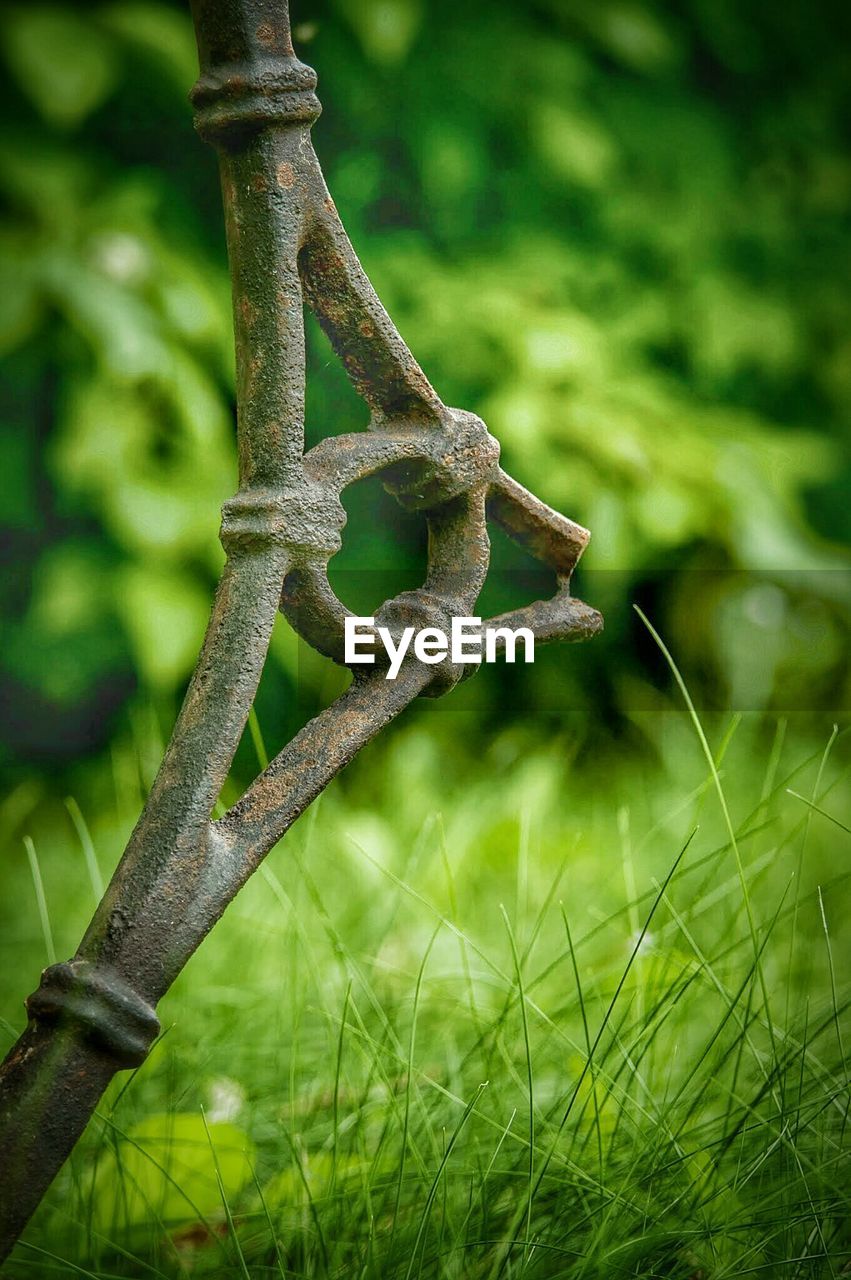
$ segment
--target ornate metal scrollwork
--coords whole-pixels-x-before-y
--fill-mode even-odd
[[[279,608],[309,644],[338,663],[344,662],[345,608],[330,587],[327,570],[346,521],[340,493],[359,479],[379,473],[402,505],[423,513],[428,525],[428,566],[424,585],[382,604],[375,621],[395,633],[408,624],[446,628],[451,616],[472,615],[490,563],[487,520],[493,520],[556,574],[556,595],[490,621],[490,625],[530,628],[538,641],[587,638],[602,626],[600,615],[570,595],[570,577],[590,535],[542,503],[499,468],[499,445],[475,414],[445,407],[398,333],[357,261],[326,186],[310,140],[310,127],[320,113],[315,74],[294,56],[286,6],[279,0],[193,0],[201,73],[192,95],[199,133],[218,148],[234,299],[240,477],[237,495],[224,505],[221,536],[228,556],[199,661],[158,776],[123,858],[74,959],[46,970],[28,1005],[29,1025],[0,1069],[0,1248],[8,1251],[82,1131],[114,1072],[142,1061],[157,1031],[156,1004],[224,909],[272,846],[355,753],[417,696],[446,693],[469,669],[447,660],[430,666],[409,655],[394,681],[379,667],[354,669],[350,688],[294,737],[228,812],[214,822],[211,815],[248,717]],[[367,431],[328,437],[304,453],[304,301],[313,309],[371,415]]]

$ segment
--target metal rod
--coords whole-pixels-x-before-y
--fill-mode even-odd
[[[419,695],[439,696],[471,670],[446,660],[428,667],[409,656],[394,681],[377,665],[366,679],[357,667],[348,691],[297,734],[222,818],[211,817],[253,703],[278,609],[317,650],[342,663],[346,610],[329,586],[327,571],[346,519],[339,495],[347,485],[379,471],[403,505],[423,512],[429,527],[429,562],[425,584],[382,605],[376,620],[397,635],[405,625],[449,627],[453,614],[472,615],[488,569],[488,517],[555,571],[556,596],[492,621],[529,626],[539,640],[586,638],[603,625],[599,614],[570,595],[570,575],[589,538],[585,530],[542,504],[499,468],[499,446],[476,415],[445,407],[396,330],[357,260],[328,193],[309,136],[320,111],[314,73],[293,54],[287,5],[280,0],[192,0],[201,74],[192,94],[199,134],[218,148],[233,297],[237,374],[238,493],[223,508],[221,535],[227,558],[200,657],[160,770],[129,844],[74,958],[46,969],[27,1005],[29,1024],[0,1069],[0,1258],[5,1257],[72,1149],[115,1072],[141,1064],[159,1030],[155,1005],[261,859],[356,752]],[[313,309],[371,414],[368,431],[329,438],[304,454],[304,301]]]

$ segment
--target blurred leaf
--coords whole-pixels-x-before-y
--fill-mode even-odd
[[[394,65],[404,60],[418,34],[423,18],[423,7],[420,0],[335,0],[342,16],[347,21],[358,38],[367,56],[374,62],[386,65]]]
[[[113,42],[68,7],[33,5],[27,8],[12,7],[5,10],[2,28],[2,42],[7,61],[20,86],[47,120],[64,128],[75,128],[110,95],[118,79],[117,57]]]
[[[27,339],[36,329],[42,314],[42,301],[37,278],[23,246],[11,238],[0,241],[0,355],[14,348]]]
[[[116,603],[132,644],[139,671],[153,690],[168,690],[187,677],[193,669],[209,615],[211,598],[188,573],[163,571],[160,566],[138,564],[127,566],[117,573]]]
[[[617,161],[617,146],[615,141],[592,116],[567,109],[553,102],[545,102],[538,107],[533,127],[533,138],[539,155],[555,174],[565,180],[593,188],[601,188],[611,177]]]
[[[133,0],[120,0],[120,3],[107,4],[99,10],[98,17],[101,24],[133,45],[152,54],[170,78],[181,95],[186,93],[198,74],[197,50],[189,12],[176,11],[165,4],[137,2]]]
[[[301,1156],[301,1168],[285,1168],[273,1176],[263,1189],[263,1198],[271,1212],[307,1203],[309,1199],[318,1198],[326,1193],[334,1168],[334,1163],[330,1154],[319,1151],[308,1155],[304,1152]],[[352,1163],[350,1158],[342,1162],[344,1166]]]
[[[2,629],[2,667],[28,692],[25,715],[33,716],[36,696],[51,703],[53,715],[46,726],[47,733],[61,738],[55,717],[63,709],[73,712],[86,698],[103,702],[102,685],[126,664],[126,645],[113,620],[91,615],[54,631],[41,627],[37,608],[34,617],[5,624]],[[62,740],[55,744],[62,753]]]
[[[789,308],[762,292],[757,293],[721,276],[706,275],[698,283],[693,294],[693,355],[697,367],[714,375],[728,375],[745,365],[763,366],[770,373],[784,372],[793,364],[800,350],[799,334],[795,317]]]
[[[678,60],[677,42],[670,26],[664,26],[650,6],[609,0],[589,10],[589,27],[596,31],[608,50],[623,63],[640,71],[651,73],[666,69]]]
[[[84,198],[92,180],[92,168],[81,155],[40,137],[29,136],[22,131],[16,135],[16,144],[12,146],[10,140],[0,141],[0,187],[13,204],[26,210],[36,224],[60,228],[65,239],[77,216],[80,203]]]
[[[32,624],[35,629],[54,638],[84,630],[98,615],[111,609],[111,585],[106,574],[102,549],[95,541],[74,541],[70,539],[49,549],[40,561],[33,583]]]
[[[243,1131],[227,1122],[210,1122],[206,1127],[202,1115],[175,1112],[151,1116],[130,1128],[98,1162],[92,1199],[95,1229],[106,1234],[125,1233],[150,1224],[153,1219],[169,1230],[204,1220],[219,1220],[224,1214],[216,1167],[228,1202],[236,1198],[252,1177],[254,1146]]]
[[[3,481],[0,491],[0,519],[7,530],[16,529],[29,529],[37,520],[37,498],[34,481],[34,455],[35,444],[21,428],[21,424],[12,422],[0,425],[0,471]]]
[[[71,323],[92,346],[97,357],[109,372],[123,379],[148,375],[155,376],[172,364],[173,357],[156,314],[138,293],[90,267],[78,258],[58,253],[46,256],[43,271],[46,284]]]

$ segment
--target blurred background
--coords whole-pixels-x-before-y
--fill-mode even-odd
[[[847,710],[849,471],[847,432],[851,384],[849,16],[839,4],[553,0],[455,4],[414,0],[295,1],[292,12],[299,54],[318,69],[324,110],[313,137],[349,234],[385,303],[445,401],[480,412],[502,443],[507,470],[593,532],[577,591],[606,612],[606,636],[581,650],[541,652],[535,669],[481,673],[435,719],[435,731],[475,733],[519,716],[532,732],[574,721],[626,734],[666,693],[666,668],[630,606],[639,601],[672,645],[696,699],[706,707],[803,713]],[[194,136],[187,93],[197,73],[191,24],[184,3],[47,4],[3,5],[0,286],[3,614],[0,675],[4,764],[51,777],[102,751],[142,705],[167,728],[194,662],[220,563],[218,508],[234,487],[233,376],[229,293],[215,155]],[[424,553],[422,522],[402,515],[377,481],[352,493],[345,549],[334,563],[338,588],[359,608],[419,581]],[[339,686],[338,675],[291,643],[281,628],[265,678],[258,713],[284,736]],[[310,325],[309,438],[362,426],[366,415],[315,325]],[[495,576],[484,609],[528,596],[537,581],[519,554],[495,534]]]

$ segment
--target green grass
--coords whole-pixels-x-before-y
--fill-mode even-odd
[[[594,758],[566,740],[532,747],[512,729],[495,736],[474,760],[433,734],[430,708],[362,757],[279,846],[214,931],[161,1006],[163,1035],[140,1071],[117,1080],[8,1266],[9,1276],[474,1277],[478,1280],[613,1277],[831,1277],[848,1273],[851,1253],[847,1067],[851,877],[846,735],[742,720],[705,726],[687,711],[647,717],[654,745]],[[60,955],[70,953],[133,820],[159,748],[139,726],[115,751],[110,789],[83,781],[75,804],[31,791],[7,798],[9,893],[3,946],[5,1037],[21,1026],[19,998],[35,984],[49,938]]]

